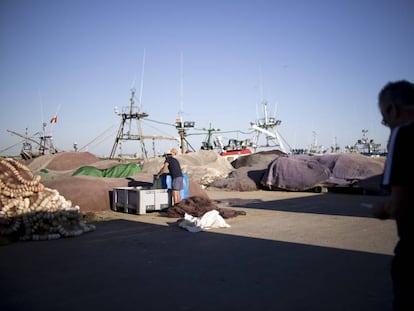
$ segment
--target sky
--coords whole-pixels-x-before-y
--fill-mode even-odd
[[[414,2],[409,0],[269,0],[149,1],[109,0],[105,1],[83,0],[0,0],[0,155],[14,155],[20,153],[22,138],[10,131],[36,138],[43,134],[50,135],[56,148],[63,151],[73,151],[75,142],[79,151],[88,151],[99,156],[109,156],[123,118],[114,113],[130,106],[131,90],[135,89],[134,103],[139,111],[149,114],[139,122],[144,135],[179,137],[174,124],[177,117],[195,122],[195,127],[187,129],[186,144],[198,151],[209,127],[220,129],[224,142],[231,138],[248,139],[253,136],[250,124],[264,117],[264,101],[269,115],[282,121],[277,130],[289,148],[305,148],[312,144],[328,148],[335,143],[343,150],[365,136],[386,147],[389,131],[382,124],[377,102],[378,93],[387,82],[405,79],[414,82]],[[179,145],[175,140],[144,140],[148,154],[157,153]],[[131,154],[143,152],[138,141],[126,141],[118,145],[116,153]],[[137,132],[137,121],[125,127]],[[264,135],[259,135],[259,143],[264,143]],[[57,123],[49,122],[57,114]]]

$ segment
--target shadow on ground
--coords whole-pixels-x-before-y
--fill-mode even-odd
[[[320,214],[344,216],[368,217],[372,217],[369,204],[383,200],[383,197],[379,196],[352,194],[329,193],[319,194],[321,195],[281,199],[269,201],[253,200],[241,200],[237,198],[232,198],[224,200],[231,207],[238,207],[292,212]]]
[[[330,310],[391,310],[391,284],[388,276],[390,256],[369,253],[235,236],[210,232],[191,233],[178,227],[174,221],[167,227],[133,221],[114,220],[96,223],[96,231],[77,237],[43,242],[19,242],[0,247],[2,268],[0,272],[1,310],[146,310],[235,310],[239,311],[248,310]],[[323,201],[323,197],[318,197],[305,208],[310,209]],[[286,208],[300,210],[296,200],[291,200]],[[268,209],[282,209],[276,202],[269,202]]]

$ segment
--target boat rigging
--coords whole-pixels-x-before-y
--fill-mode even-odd
[[[154,135],[143,135],[142,130],[141,124],[141,120],[149,116],[146,112],[141,112],[138,106],[135,106],[135,90],[133,87],[131,90],[130,107],[124,107],[121,112],[115,107],[115,114],[121,117],[121,121],[113,146],[110,154],[110,158],[114,158],[118,145],[123,141],[138,140],[140,143],[143,158],[147,160],[148,156],[145,144],[144,139],[161,140],[177,140],[173,137]],[[136,132],[133,131],[132,126],[133,121],[135,121],[137,127]],[[126,125],[129,125],[127,131],[125,131]]]
[[[23,159],[27,160],[41,155],[58,153],[60,151],[53,145],[53,137],[51,133],[46,132],[47,123],[43,121],[42,127],[42,131],[38,132],[33,135],[29,136],[27,127],[24,135],[17,132],[10,130],[6,130],[9,132],[14,135],[15,135],[24,139],[22,145],[21,152],[20,150],[20,155]],[[58,117],[54,116],[51,121],[51,123],[56,123]],[[35,151],[32,144],[37,145],[37,151]]]
[[[287,153],[288,151],[284,144],[288,145],[282,138],[278,131],[277,127],[281,124],[282,120],[277,120],[276,117],[268,117],[267,104],[267,100],[262,102],[264,109],[264,117],[256,120],[255,122],[251,122],[250,125],[251,129],[254,130],[254,135],[252,141],[252,146],[255,152],[257,148],[264,147],[278,147],[282,152]],[[266,140],[266,145],[258,145],[259,140],[259,136],[263,134]]]

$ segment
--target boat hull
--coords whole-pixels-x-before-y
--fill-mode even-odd
[[[248,149],[242,149],[242,150],[224,151],[220,153],[221,156],[225,158],[229,161],[231,162],[241,156],[252,154],[252,151]]]

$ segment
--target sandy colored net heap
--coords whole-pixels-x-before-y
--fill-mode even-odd
[[[81,235],[81,234],[95,230],[95,226],[91,224],[86,224],[82,221],[82,217],[79,206],[72,206],[72,202],[66,199],[56,190],[45,187],[40,182],[40,176],[34,176],[28,167],[12,159],[9,158],[0,160],[0,235],[17,235],[20,240],[48,240]]]

